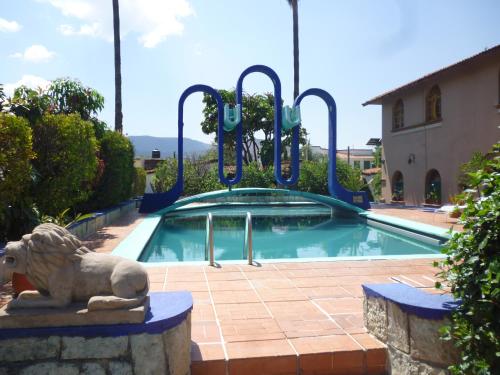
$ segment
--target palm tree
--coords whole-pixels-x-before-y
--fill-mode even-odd
[[[123,129],[122,99],[121,90],[122,83],[121,74],[121,62],[120,39],[120,30],[119,7],[119,0],[112,0],[113,10],[113,18],[114,40],[114,54],[115,76],[115,131],[122,133]]]
[[[298,28],[298,0],[286,0],[292,9],[293,17],[293,44],[294,66],[294,91],[293,96],[295,100],[299,94],[299,51]]]

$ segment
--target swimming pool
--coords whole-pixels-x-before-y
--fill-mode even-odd
[[[252,214],[253,242],[253,256],[255,260],[336,257],[404,255],[417,254],[440,254],[440,246],[374,227],[357,218],[331,217],[331,209],[320,205],[308,205],[300,207],[276,206],[271,208],[267,206],[235,207],[230,208],[216,207],[196,209],[185,212],[175,212],[165,215],[139,258],[142,262],[166,262],[203,261],[207,260],[205,247],[206,235],[206,217],[209,211],[213,214],[214,237],[214,253],[216,261],[227,260],[244,260],[247,256],[244,250],[245,216],[248,211]]]
[[[206,244],[207,234],[207,214],[212,213],[215,262],[245,262],[248,253],[244,250],[246,213],[250,211],[252,218],[253,259],[258,262],[321,260],[441,257],[441,246],[449,236],[446,230],[427,225],[380,215],[357,208],[332,198],[309,193],[275,189],[236,189],[232,191],[212,192],[178,201],[168,208],[150,215],[114,250],[113,254],[123,256],[149,264],[184,263],[206,263],[209,257]]]

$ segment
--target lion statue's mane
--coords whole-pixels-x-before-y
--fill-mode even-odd
[[[67,229],[51,223],[45,223],[36,227],[31,234],[26,235],[22,238],[27,250],[26,267],[27,265],[26,276],[32,285],[43,294],[48,294],[48,277],[69,262],[80,262],[82,255],[93,251],[82,245],[81,241],[67,230]]]

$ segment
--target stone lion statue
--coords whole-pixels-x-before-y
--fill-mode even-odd
[[[94,252],[82,245],[81,241],[67,230],[54,224],[41,224],[34,229],[32,233],[26,235],[19,241],[8,243],[5,249],[4,266],[7,272],[14,272],[26,275],[37,291],[25,291],[9,303],[8,309],[24,308],[64,307],[73,302],[87,302],[88,310],[120,309],[131,308],[141,305],[146,297],[149,289],[149,283],[147,273],[143,266],[137,262],[116,256]]]

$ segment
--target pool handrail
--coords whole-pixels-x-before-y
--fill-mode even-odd
[[[245,224],[245,232],[244,241],[243,254],[243,258],[244,260],[246,256],[247,257],[249,265],[253,265],[253,252],[252,229],[252,217],[251,212],[247,211],[246,215]]]
[[[205,253],[205,260],[209,260],[209,264],[210,266],[214,266],[215,265],[214,254],[214,244],[213,225],[213,221],[212,214],[210,211],[207,215],[206,220],[206,230]]]

